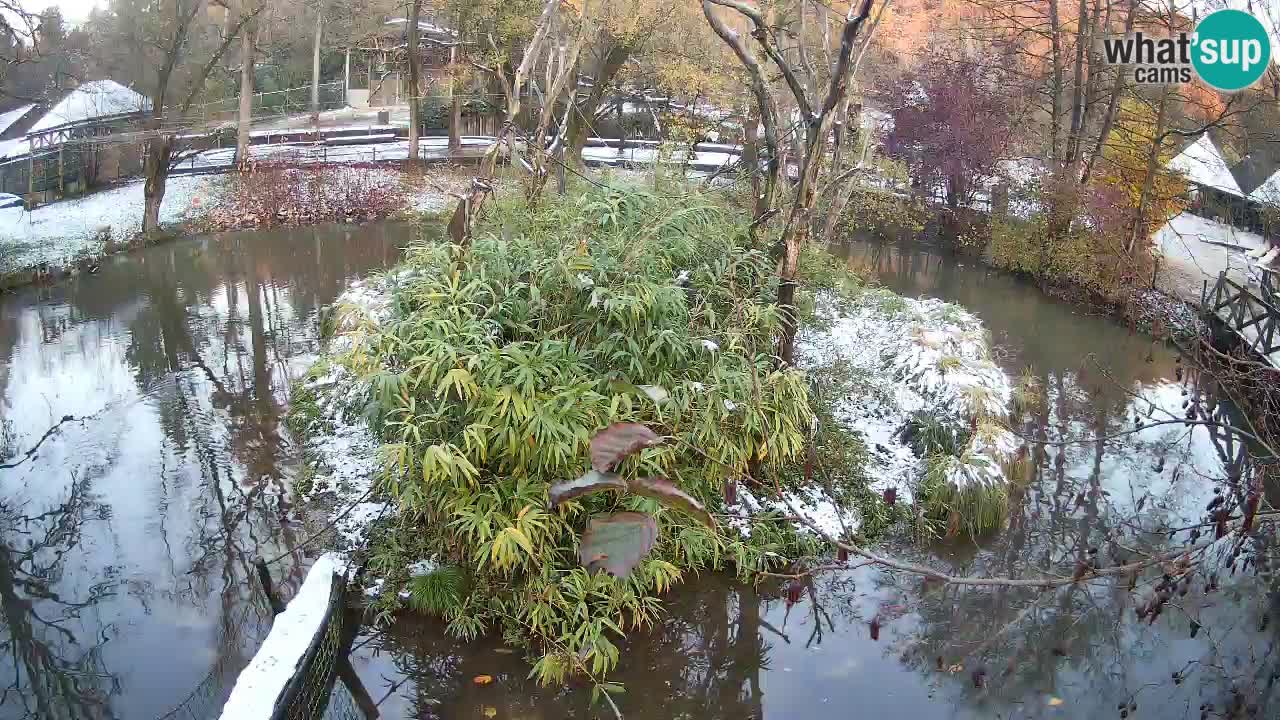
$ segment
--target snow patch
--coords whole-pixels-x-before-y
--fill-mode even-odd
[[[33,104],[29,104],[10,111],[0,114],[0,133],[4,133],[8,128],[21,119],[28,113],[37,106]]]
[[[133,182],[80,198],[61,201],[41,206],[30,212],[19,207],[0,210],[0,246],[6,246],[4,256],[0,260],[0,271],[50,264],[65,264],[80,256],[101,254],[108,239],[118,242],[129,241],[141,233],[144,202],[142,182]],[[160,214],[161,225],[169,225],[192,219],[216,202],[220,188],[220,178],[178,176],[169,178]]]
[[[948,467],[947,481],[959,491],[976,484],[1004,483],[1002,465],[1016,450],[1019,441],[997,423],[1007,418],[1013,389],[1008,377],[990,358],[987,334],[979,318],[959,307],[934,299],[901,298],[884,290],[867,290],[845,316],[836,318],[829,334],[806,341],[803,350],[811,362],[839,356],[852,364],[872,386],[866,397],[848,398],[836,410],[845,426],[861,432],[872,459],[874,487],[911,491],[918,485],[924,465],[902,438],[902,431],[915,412],[922,411],[955,430],[977,429],[959,456],[961,462]]]

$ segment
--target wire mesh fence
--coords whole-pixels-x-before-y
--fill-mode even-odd
[[[326,717],[330,696],[338,674],[339,664],[345,661],[344,625],[345,578],[336,574],[330,588],[329,602],[321,626],[294,674],[277,700],[272,720],[320,720]]]
[[[255,120],[274,116],[283,117],[312,111],[311,96],[312,87],[308,86],[256,93],[252,97],[251,115]],[[240,97],[230,97],[205,103],[191,110],[191,119],[207,123],[232,122],[238,119]],[[344,83],[339,81],[319,84],[319,110],[326,111],[346,107]]]

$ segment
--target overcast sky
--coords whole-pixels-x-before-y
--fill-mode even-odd
[[[88,16],[92,8],[105,5],[105,0],[22,0],[22,6],[30,10],[41,11],[48,7],[55,6],[59,8],[67,21],[74,23],[84,21]]]

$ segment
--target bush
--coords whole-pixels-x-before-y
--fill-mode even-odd
[[[384,438],[388,469],[385,486],[399,513],[372,560],[375,572],[409,583],[411,604],[443,616],[454,634],[467,638],[494,626],[539,657],[533,670],[542,682],[555,683],[574,673],[604,675],[618,660],[616,640],[626,629],[653,623],[661,606],[657,596],[692,571],[732,568],[745,575],[769,567],[797,547],[797,538],[786,524],[758,520],[743,533],[723,519],[713,529],[644,497],[606,492],[577,498],[548,510],[548,486],[585,473],[589,438],[613,422],[638,422],[654,429],[667,440],[622,463],[622,476],[665,476],[716,513],[724,510],[727,489],[745,471],[783,474],[798,463],[813,416],[806,379],[799,371],[776,369],[772,350],[779,321],[768,254],[746,247],[745,218],[698,194],[671,197],[610,190],[544,204],[532,214],[524,203],[498,204],[482,223],[469,250],[432,241],[411,247],[382,322],[361,324],[358,308],[338,308],[335,328],[361,327],[365,335],[337,360],[362,379],[355,407]],[[655,551],[624,579],[591,574],[578,563],[577,547],[589,513],[637,509],[657,516],[659,535]],[[422,579],[405,578],[405,567],[426,559],[441,569]],[[395,604],[397,592],[383,592],[380,603]]]
[[[292,166],[286,162],[278,163],[259,163],[247,172],[232,174],[217,205],[207,216],[209,224],[219,230],[256,227],[297,226],[329,222],[345,223],[364,222],[386,217],[404,209],[407,195],[397,172],[388,169],[354,166]]]

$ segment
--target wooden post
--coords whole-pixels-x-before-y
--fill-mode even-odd
[[[274,614],[279,614],[285,611],[285,605],[276,593],[273,584],[269,570],[265,561],[260,557],[256,559],[255,564],[260,582]]]
[[[60,144],[58,151],[58,180],[59,196],[61,197],[65,195],[64,172],[64,154],[65,144]]]
[[[34,151],[33,151],[29,161],[28,192],[29,195],[34,197],[35,177],[35,160]],[[33,197],[29,202],[34,206],[34,201]]]
[[[345,51],[344,70],[344,83],[343,102],[349,105],[350,73],[351,52],[349,47]]]

